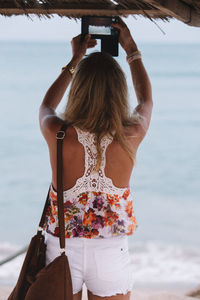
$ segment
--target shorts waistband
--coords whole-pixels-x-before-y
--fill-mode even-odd
[[[83,245],[102,247],[107,246],[112,248],[119,245],[124,245],[128,246],[128,239],[127,235],[120,235],[118,236],[114,236],[106,238],[88,238],[80,237],[66,238],[65,240],[65,244],[66,248],[69,246],[75,247],[79,247]],[[60,246],[59,245],[59,237],[53,236],[53,235],[46,232],[45,235],[45,239],[48,239],[48,243],[49,243]]]

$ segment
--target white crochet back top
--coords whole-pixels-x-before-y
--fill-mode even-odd
[[[87,131],[84,131],[77,127],[73,126],[76,130],[78,137],[78,141],[84,146],[85,154],[85,171],[82,177],[78,178],[74,186],[68,190],[64,191],[65,196],[69,195],[76,195],[86,191],[92,191],[110,193],[117,194],[121,196],[128,187],[123,188],[119,188],[114,185],[111,178],[106,177],[104,169],[106,164],[106,150],[109,144],[112,142],[113,138],[111,135],[105,135],[102,139],[100,143],[102,151],[102,161],[100,169],[98,172],[94,171],[96,163],[97,151],[95,143],[95,134],[91,133]]]

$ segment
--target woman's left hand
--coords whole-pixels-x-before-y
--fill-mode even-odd
[[[91,35],[87,34],[82,42],[81,41],[81,34],[80,34],[76,36],[71,40],[72,50],[73,57],[77,58],[81,60],[84,55],[85,55],[87,48],[93,48],[97,43],[96,39],[91,39]]]

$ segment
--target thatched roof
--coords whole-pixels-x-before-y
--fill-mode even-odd
[[[65,16],[69,18],[79,18],[83,15],[116,15],[124,16],[131,15],[141,15],[152,20],[155,19],[160,19],[168,21],[172,18],[175,18],[189,25],[200,27],[200,0],[114,0],[60,0],[0,0],[0,14],[5,16],[20,15],[25,15],[29,17],[33,14],[37,15],[39,18],[44,17],[50,18],[54,13],[61,17]]]

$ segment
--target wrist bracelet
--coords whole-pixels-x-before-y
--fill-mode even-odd
[[[73,67],[69,67],[67,64],[66,66],[62,67],[61,71],[65,70],[67,68],[71,75],[73,75],[75,71],[75,67],[71,66]]]
[[[138,50],[126,56],[126,59],[129,64],[133,61],[137,59],[142,58],[141,52]]]

